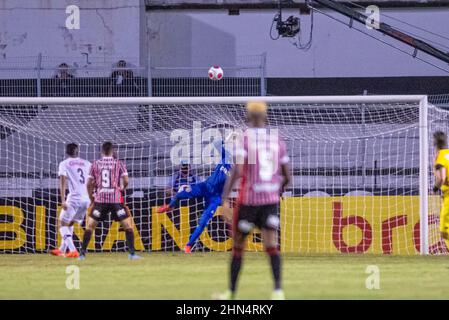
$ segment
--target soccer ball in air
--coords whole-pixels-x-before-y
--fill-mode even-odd
[[[212,66],[209,70],[208,72],[208,76],[210,80],[212,80],[217,81],[222,79],[224,74],[222,68],[218,66]]]

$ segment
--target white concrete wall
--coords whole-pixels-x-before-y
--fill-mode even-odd
[[[315,14],[313,47],[307,52],[299,51],[285,39],[274,41],[269,38],[269,28],[276,10],[241,10],[240,16],[229,16],[226,10],[205,11],[154,11],[147,14],[151,38],[150,45],[152,64],[156,66],[197,66],[214,61],[221,64],[231,63],[235,56],[267,53],[267,77],[356,77],[405,76],[424,76],[447,75],[446,73],[405,55],[321,14]],[[445,36],[449,38],[449,9],[416,9],[396,10],[381,11],[381,21],[389,23],[393,21],[382,15],[384,13]],[[413,49],[370,30],[369,33],[412,53]],[[449,45],[449,41],[419,31],[402,24],[402,28]],[[302,15],[302,28],[306,39],[310,23],[310,16]],[[423,54],[418,55],[447,68],[447,66]],[[284,19],[291,14],[299,14],[294,10],[286,10]],[[338,14],[332,14],[348,23],[349,19]]]
[[[275,10],[242,10],[240,16],[229,16],[227,10],[173,11],[158,11],[144,12],[144,0],[1,0],[0,5],[0,62],[18,57],[42,55],[54,57],[55,63],[62,62],[67,57],[80,57],[83,52],[88,52],[91,58],[97,57],[97,61],[109,62],[118,58],[129,58],[131,63],[145,67],[150,54],[153,66],[201,66],[213,64],[230,65],[235,64],[239,56],[267,53],[267,77],[313,77],[430,76],[447,74],[377,42],[327,17],[316,14],[313,47],[307,52],[299,51],[284,38],[274,42],[270,39],[268,33]],[[381,12],[382,21],[391,22],[382,13],[388,14],[445,36],[449,38],[449,9],[416,9],[396,10]],[[81,8],[81,30],[66,30],[65,25],[66,15],[65,8],[74,3]],[[302,14],[302,28],[307,38],[310,17]],[[379,37],[412,53],[412,49],[384,36]],[[449,40],[426,35],[429,39],[444,42],[449,46]],[[404,29],[422,34],[419,30],[414,30],[405,25],[401,25]],[[284,15],[297,14],[296,10],[287,10]],[[429,57],[419,54],[433,62],[446,66]],[[348,21],[345,17],[335,14],[338,18]],[[373,35],[379,36],[377,32],[371,31]]]
[[[143,10],[143,1],[138,0],[3,0],[0,3],[0,60],[17,57],[28,56],[35,56],[41,53],[45,56],[62,57],[78,57],[85,51],[92,57],[97,57],[106,61],[117,58],[135,58],[131,63],[142,64],[147,61],[146,50],[141,51],[141,40],[145,46],[146,34],[146,27],[141,25],[141,15]],[[65,25],[67,16],[65,8],[69,5],[76,5],[80,7],[80,30],[68,30]]]

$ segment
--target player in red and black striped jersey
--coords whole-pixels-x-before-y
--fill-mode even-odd
[[[272,294],[272,299],[285,299],[281,286],[281,272],[280,267],[281,261],[278,249],[278,238],[279,218],[278,209],[280,201],[280,195],[288,184],[290,175],[288,165],[289,159],[283,139],[279,136],[276,129],[268,130],[265,126],[267,118],[267,105],[262,102],[248,102],[247,107],[247,115],[249,127],[240,139],[240,143],[236,153],[236,164],[232,170],[231,175],[225,185],[222,197],[222,203],[225,211],[230,207],[228,198],[236,181],[240,178],[240,184],[239,195],[233,218],[233,249],[232,254],[230,288],[226,293],[218,298],[229,299],[234,298],[238,276],[240,271],[246,237],[254,227],[258,227],[262,233],[264,247],[270,259],[274,281],[274,290]]]
[[[89,218],[86,225],[86,229],[83,238],[80,260],[84,260],[89,242],[98,222],[103,221],[110,213],[114,220],[119,221],[122,227],[125,231],[130,260],[136,260],[142,258],[135,254],[134,243],[134,235],[132,218],[129,212],[125,207],[123,203],[123,194],[129,183],[127,170],[123,162],[114,157],[114,150],[112,142],[105,142],[102,146],[102,158],[94,162],[91,167],[87,184],[88,193],[93,203],[92,211],[90,210]]]

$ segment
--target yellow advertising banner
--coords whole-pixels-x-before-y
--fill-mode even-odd
[[[420,247],[420,233],[419,196],[344,196],[342,197],[304,197],[286,198],[281,205],[281,251],[286,252],[319,253],[362,253],[385,254],[412,254],[419,253]],[[438,233],[438,197],[431,197],[430,201],[435,209],[429,212],[429,228],[435,239],[431,239],[430,246],[430,252],[437,252],[443,249]]]
[[[420,250],[419,196],[342,196],[340,197],[299,197],[285,198],[280,204],[280,246],[282,252],[305,253],[362,253],[385,254],[418,254]],[[43,205],[22,207],[6,205],[0,207],[0,215],[5,217],[0,224],[0,250],[7,252],[44,252],[59,245],[60,239],[57,229],[57,218],[49,215],[50,207]],[[180,207],[175,216],[167,214],[157,214],[154,206],[148,209],[134,210],[135,247],[139,250],[164,251],[180,250],[185,246],[193,229],[196,225],[196,220],[192,220],[199,212],[190,212],[189,207]],[[117,243],[124,243],[124,231],[119,229],[118,223],[114,222],[101,230],[100,235],[93,237],[88,249],[96,250],[115,251]],[[429,240],[431,253],[446,252],[446,247],[438,233],[440,198],[432,195],[429,199]],[[214,251],[229,251],[232,247],[231,231],[222,220],[220,225],[221,237],[214,230],[206,231],[200,237],[201,244],[207,249]],[[249,235],[246,249],[253,252],[263,250],[257,229],[254,234]],[[83,228],[77,225],[75,229],[75,238],[82,239]],[[60,211],[57,207],[56,214]]]

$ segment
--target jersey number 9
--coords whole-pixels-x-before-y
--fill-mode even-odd
[[[104,169],[103,169],[101,173],[102,177],[102,187],[105,188],[109,188],[110,186],[110,170]]]

